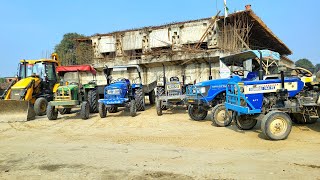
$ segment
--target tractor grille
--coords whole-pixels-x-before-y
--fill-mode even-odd
[[[10,95],[10,99],[15,100],[20,100],[21,93],[23,92],[23,89],[12,89]]]
[[[167,93],[168,96],[173,96],[182,95],[182,93],[180,89],[178,90],[169,90],[167,91],[168,95]]]
[[[119,95],[111,95],[107,94],[106,97],[106,99],[118,99],[122,97]]]
[[[55,101],[61,101],[72,100],[72,95],[71,97],[72,93],[71,95],[71,90],[58,90],[56,93],[55,97]]]

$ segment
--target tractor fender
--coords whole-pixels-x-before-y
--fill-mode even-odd
[[[215,100],[217,96],[221,94],[226,92],[226,89],[222,88],[223,89],[211,90],[211,89],[209,90],[207,98],[206,98],[208,102],[211,102]]]
[[[56,83],[53,88],[53,93],[56,93],[58,88],[60,85],[59,83]]]

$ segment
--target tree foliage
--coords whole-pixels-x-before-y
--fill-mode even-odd
[[[63,36],[63,38],[60,43],[55,46],[55,52],[58,53],[62,65],[71,65],[84,64],[88,64],[92,63],[93,59],[93,52],[91,44],[90,44],[83,42],[77,42],[76,39],[83,38],[85,38],[85,36],[77,33],[68,33]]]
[[[319,63],[315,65],[315,71],[314,72],[316,73],[320,71],[320,64]]]
[[[295,62],[295,64],[297,67],[301,67],[309,70],[312,72],[314,72],[315,68],[315,67],[310,60],[309,60],[305,58],[301,59],[299,59],[299,60]]]

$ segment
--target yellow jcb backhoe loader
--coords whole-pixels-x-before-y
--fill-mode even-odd
[[[0,122],[7,122],[26,121],[35,119],[36,116],[41,116],[46,114],[47,102],[53,100],[53,96],[59,85],[57,78],[56,71],[56,67],[60,65],[57,54],[53,53],[51,56],[51,59],[27,60],[21,60],[18,66],[18,70],[17,77],[4,92],[1,97],[0,104]]]

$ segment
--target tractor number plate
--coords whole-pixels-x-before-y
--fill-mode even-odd
[[[167,90],[181,89],[180,88],[180,84],[169,84],[171,85],[167,85]]]

